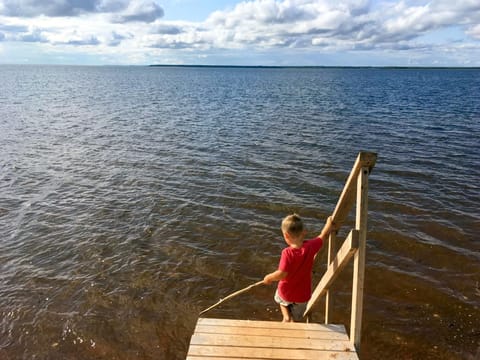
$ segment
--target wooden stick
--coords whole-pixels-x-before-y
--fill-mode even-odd
[[[200,312],[199,315],[201,315],[206,312],[216,307],[225,301],[230,299],[243,293],[248,291],[254,287],[255,287],[264,283],[263,280],[262,280],[250,285],[247,287],[237,291],[225,297],[226,298],[221,299],[216,303]]]

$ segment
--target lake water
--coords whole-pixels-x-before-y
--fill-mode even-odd
[[[317,234],[333,210],[359,150],[378,152],[378,161],[370,177],[367,258],[361,355],[365,359],[477,359],[480,354],[480,121],[480,69],[207,68],[5,66],[0,66],[0,359],[184,359],[199,311],[275,270],[284,244],[279,228],[282,217],[294,211],[303,216],[311,237]],[[273,300],[274,286],[262,286],[228,302],[205,316],[278,321],[282,318]],[[348,267],[335,284],[334,322],[349,325],[352,266]],[[327,266],[324,248],[313,272],[317,283]],[[323,305],[314,309],[314,321],[323,322]]]

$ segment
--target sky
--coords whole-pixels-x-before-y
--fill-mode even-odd
[[[0,0],[0,64],[142,65],[155,64],[277,66],[445,66],[480,67],[480,0],[405,0],[401,1],[379,0],[255,0],[244,1],[225,0]]]

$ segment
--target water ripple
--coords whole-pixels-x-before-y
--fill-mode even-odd
[[[278,223],[285,214],[295,211],[303,215],[310,235],[316,235],[332,211],[359,150],[377,151],[380,158],[370,178],[370,206],[364,339],[368,358],[384,358],[391,354],[409,357],[409,350],[390,341],[401,337],[420,350],[423,359],[460,359],[475,353],[479,319],[478,277],[480,214],[478,210],[480,166],[478,147],[480,108],[476,95],[480,79],[478,70],[310,69],[224,69],[105,67],[1,66],[0,76],[3,86],[0,98],[0,142],[3,156],[0,165],[0,358],[139,359],[183,359],[199,311],[231,292],[261,278],[276,267],[283,245]],[[280,318],[272,299],[273,287],[265,287],[216,310],[215,316],[276,320]],[[351,282],[348,271],[338,279],[338,321],[348,323]],[[323,251],[314,275],[317,280],[325,268],[326,255]],[[411,335],[409,324],[420,317],[424,320]],[[323,322],[321,308],[314,317]],[[375,324],[383,324],[381,334]]]

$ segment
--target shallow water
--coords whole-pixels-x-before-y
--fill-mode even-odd
[[[0,144],[2,149],[0,183],[0,359],[184,359],[199,311],[234,291],[256,281],[276,268],[283,244],[278,226],[282,217],[294,210],[303,216],[312,236],[319,232],[326,218],[333,210],[359,150],[378,152],[377,164],[370,177],[369,223],[362,346],[363,359],[474,359],[480,348],[480,245],[477,238],[480,230],[480,145],[479,70],[402,69],[293,69],[0,66]],[[206,314],[213,317],[277,320],[281,317],[273,301],[273,287],[260,287]],[[336,282],[334,321],[348,325],[351,290],[351,267]],[[326,255],[322,252],[313,276],[317,282],[325,269]],[[323,322],[323,306],[317,307],[313,319]]]

